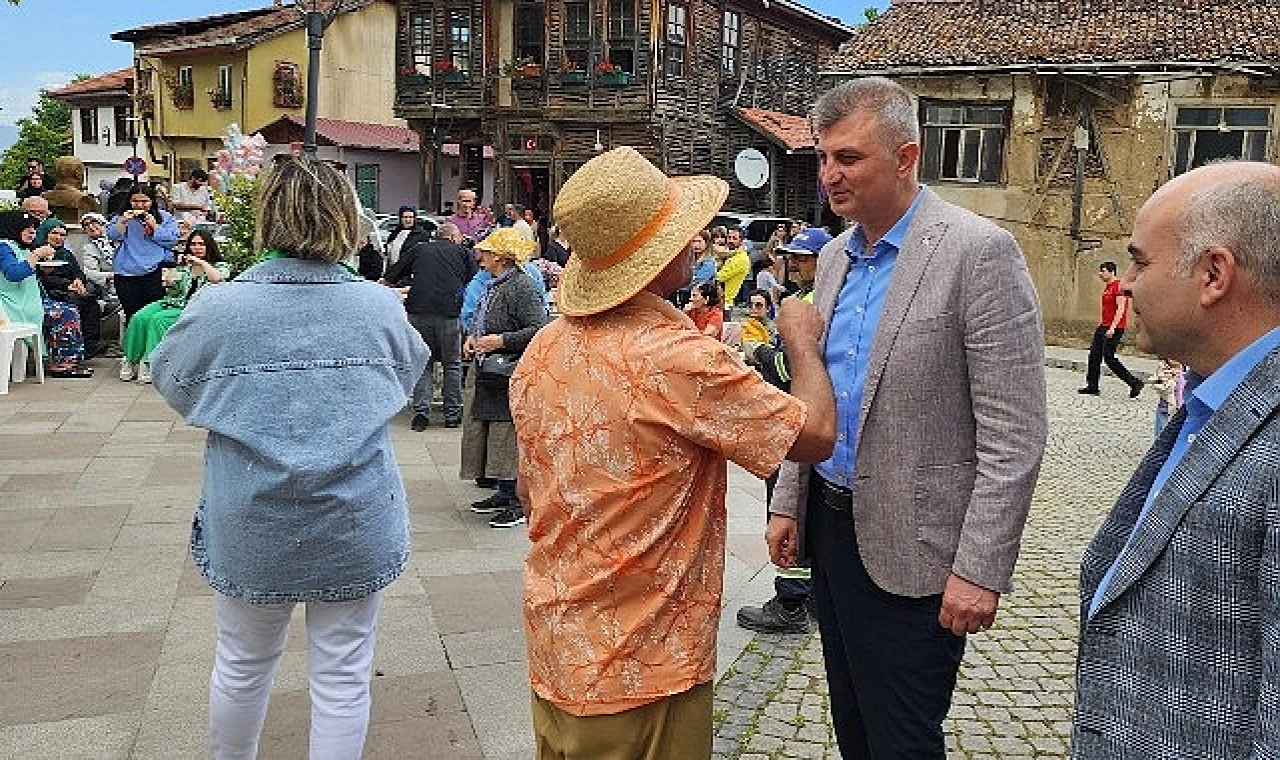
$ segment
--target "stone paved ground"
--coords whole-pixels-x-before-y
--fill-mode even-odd
[[[1082,383],[1079,372],[1048,368],[1050,440],[1033,503],[1015,579],[1017,592],[1004,598],[996,627],[987,634],[971,637],[947,726],[950,758],[1065,758],[1068,754],[1078,602],[1077,564],[1086,544],[1150,442],[1154,399],[1148,392],[1138,401],[1129,400],[1122,385],[1112,379],[1104,380],[1102,397],[1079,396],[1074,390]],[[717,684],[715,757],[719,760],[777,760],[783,758],[839,758],[830,732],[818,634],[806,636],[755,636]],[[1126,359],[1133,369],[1150,370],[1149,363]],[[1064,353],[1059,364],[1067,366],[1074,357]]]

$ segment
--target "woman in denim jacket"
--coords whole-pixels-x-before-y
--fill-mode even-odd
[[[366,736],[370,705],[369,686],[380,590],[401,574],[409,553],[406,498],[387,424],[403,407],[426,364],[428,349],[408,321],[393,291],[363,279],[338,263],[359,247],[353,190],[341,173],[308,157],[284,161],[265,177],[255,227],[268,259],[193,300],[151,355],[154,387],[190,424],[207,429],[204,487],[192,528],[192,558],[215,591],[216,651],[211,683],[210,738],[214,758],[253,758],[294,604],[306,603],[311,714],[310,757],[359,758]]]

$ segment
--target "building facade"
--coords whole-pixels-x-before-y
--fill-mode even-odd
[[[72,154],[83,161],[86,172],[86,191],[97,194],[102,180],[114,183],[119,177],[125,177],[124,162],[139,149],[133,106],[133,69],[126,68],[76,82],[48,93],[50,97],[65,102],[72,112]],[[144,173],[139,179],[148,180]]]
[[[785,176],[793,171],[777,141],[737,115],[741,107],[804,115],[816,91],[817,73],[853,30],[789,0],[730,3],[708,0],[399,0],[398,9],[396,113],[422,135],[426,206],[440,208],[446,201],[442,176],[450,171],[443,147],[454,142],[460,146],[455,170],[462,185],[476,189],[485,201],[516,202],[547,212],[560,186],[581,164],[603,151],[623,144],[635,147],[670,174],[717,174],[732,183],[731,209],[811,217],[817,184]],[[754,146],[770,163],[767,181],[748,188],[733,171],[740,152]],[[487,146],[493,150],[492,185],[485,180],[483,154]]]
[[[286,115],[304,119],[307,75],[307,44],[301,8],[296,5],[278,5],[259,9],[146,26],[114,33],[111,38],[134,45],[136,109],[148,160],[158,165],[161,176],[184,176],[191,168],[211,166],[229,125],[236,124],[248,135]],[[325,33],[320,68],[318,115],[356,123],[403,125],[391,112],[395,85],[396,16],[394,3],[387,0],[348,0]]]
[[[1124,268],[1135,212],[1154,190],[1175,175],[1217,159],[1238,158],[1275,162],[1280,155],[1280,6],[1243,0],[1036,0],[951,2],[947,0],[895,0],[878,20],[859,30],[822,72],[824,83],[871,75],[891,76],[918,96],[922,137],[921,179],[945,198],[999,222],[1018,238],[1036,282],[1051,336],[1079,338],[1090,334],[1098,322],[1098,264],[1109,259]]]

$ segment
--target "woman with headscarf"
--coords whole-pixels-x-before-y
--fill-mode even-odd
[[[420,242],[425,242],[429,236],[420,226],[417,217],[417,210],[410,206],[401,206],[398,212],[398,225],[388,237],[386,245],[386,263],[388,267],[396,263],[401,255]]]
[[[89,239],[81,245],[81,258],[82,268],[88,281],[102,299],[112,306],[118,306],[118,300],[115,293],[113,261],[116,247],[106,236],[107,220],[102,214],[91,212],[82,216],[80,220],[81,229]]]
[[[200,229],[192,232],[185,242],[184,253],[178,259],[177,266],[165,268],[162,274],[166,287],[165,297],[140,309],[129,322],[121,341],[122,357],[120,376],[121,381],[131,381],[136,376],[139,382],[146,384],[152,381],[149,361],[151,354],[183,312],[190,300],[206,285],[223,282],[230,277],[230,265],[223,261],[213,236],[206,230]]]
[[[514,228],[499,228],[475,245],[480,267],[491,276],[482,293],[463,346],[463,359],[475,359],[476,365],[468,375],[461,449],[461,478],[496,481],[497,493],[471,505],[471,511],[480,514],[491,514],[490,527],[514,527],[527,521],[516,493],[516,456],[515,431],[508,402],[509,371],[505,377],[487,370],[495,357],[508,366],[514,365],[534,335],[546,323],[545,290],[526,273],[523,266],[535,250],[536,242]]]
[[[42,221],[37,229],[34,244],[37,247],[47,244],[55,250],[53,261],[63,263],[60,267],[41,267],[39,271],[40,282],[46,296],[54,301],[74,304],[79,313],[86,358],[95,356],[100,348],[100,328],[102,313],[97,297],[78,259],[66,246],[68,231],[66,225],[54,216]]]
[[[210,755],[214,758],[255,758],[275,674],[285,649],[294,607],[305,605],[307,672],[311,710],[309,749],[311,758],[360,758],[366,737],[371,707],[370,687],[381,591],[405,570],[409,552],[408,507],[388,423],[404,406],[427,361],[429,352],[391,290],[353,274],[343,263],[360,243],[352,185],[339,170],[305,156],[283,160],[263,174],[255,222],[257,247],[265,258],[229,282],[208,288],[190,302],[151,357],[155,389],[189,424],[208,430],[202,491],[191,526],[193,562],[214,590],[215,645],[210,686]]]
[[[66,265],[55,261],[55,249],[49,245],[35,246],[37,218],[21,211],[0,212],[0,300],[11,321],[43,325],[49,358],[49,375],[56,377],[92,377],[92,370],[84,365],[84,346],[80,326],[80,315],[74,305],[46,298],[39,284],[37,269],[62,267]]]

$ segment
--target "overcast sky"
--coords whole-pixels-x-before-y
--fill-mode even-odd
[[[269,0],[128,0],[108,3],[101,0],[25,0],[18,8],[0,2],[0,29],[6,30],[0,49],[0,125],[10,124],[29,115],[39,89],[61,87],[78,74],[96,75],[131,65],[131,46],[110,40],[113,32],[144,25],[267,6]],[[807,6],[851,24],[862,20],[862,8],[869,6],[884,8],[888,0],[800,0]]]

